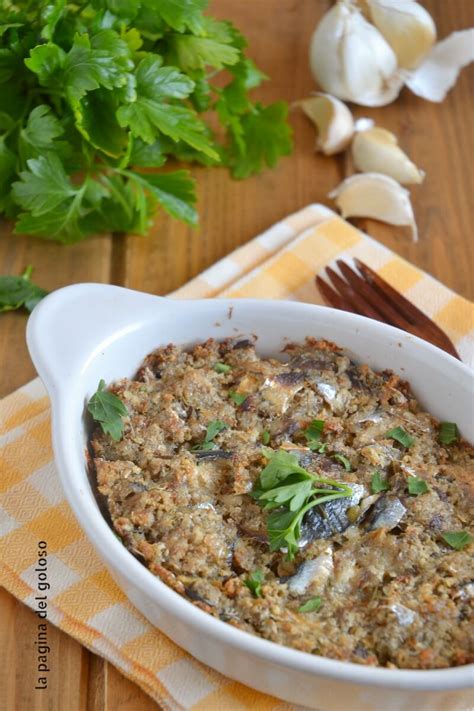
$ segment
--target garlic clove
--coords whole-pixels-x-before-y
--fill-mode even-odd
[[[347,30],[352,13],[349,7],[338,2],[325,14],[313,33],[310,45],[310,65],[314,78],[325,91],[342,99],[348,99],[345,82],[344,69],[339,47],[344,35]]]
[[[376,107],[388,105],[395,101],[404,85],[405,81],[400,72],[397,71],[389,77],[387,77],[380,91],[374,94],[359,96],[356,100],[355,98],[351,99],[353,102],[363,106],[372,107]]]
[[[412,237],[414,242],[418,241],[418,233],[413,211],[409,196],[409,192],[393,179],[380,173],[364,173],[346,178],[336,189],[329,193],[329,197],[333,198],[343,217],[363,217],[376,219],[393,225],[410,226],[412,230]]]
[[[433,19],[426,9],[413,0],[367,0],[366,4],[368,8],[369,15],[371,20],[393,49],[397,57],[399,67],[409,69],[416,67],[432,47],[436,39],[436,29]]]
[[[351,147],[354,166],[359,172],[375,172],[387,175],[402,184],[420,184],[424,178],[424,172],[419,169],[398,146],[396,135],[382,128],[374,127],[356,133]]]
[[[365,19],[357,7],[346,0],[340,0],[324,16],[314,32],[310,47],[310,64],[315,79],[325,91],[340,99],[350,101],[369,106],[383,105],[395,99],[404,82],[397,74],[397,57],[380,32]]]
[[[474,61],[474,27],[453,33],[435,45],[431,51],[425,58],[421,65],[405,77],[405,82],[409,89],[418,96],[434,102],[439,102],[443,101],[447,93],[455,84],[461,69]]]
[[[345,104],[336,98],[328,94],[319,93],[314,96],[299,102],[304,112],[314,123],[318,130],[318,136],[316,142],[316,150],[328,155],[333,155],[345,149],[351,140],[354,132],[354,122],[351,112]]]

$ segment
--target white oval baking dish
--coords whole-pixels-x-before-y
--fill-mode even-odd
[[[100,512],[88,479],[85,460],[86,426],[84,407],[102,377],[108,382],[134,374],[144,357],[155,348],[171,342],[186,345],[209,338],[257,336],[257,350],[264,355],[277,354],[287,341],[301,342],[308,336],[330,339],[348,350],[352,356],[376,369],[391,368],[408,380],[425,408],[442,420],[457,422],[464,437],[474,442],[474,384],[471,371],[455,359],[424,341],[378,322],[333,309],[292,302],[217,299],[189,301],[170,300],[112,286],[93,284],[81,284],[63,288],[46,297],[35,309],[28,322],[27,337],[30,354],[52,402],[53,446],[62,485],[77,519],[118,584],[148,620],[195,657],[229,677],[282,699],[325,711],[465,711],[471,706],[474,665],[440,670],[419,671],[372,668],[331,660],[290,649],[248,634],[210,616],[175,593],[137,561],[116,538]]]

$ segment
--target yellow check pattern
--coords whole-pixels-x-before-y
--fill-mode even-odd
[[[165,708],[185,711],[290,711],[291,705],[247,688],[222,676],[193,659],[147,622],[128,601],[107,572],[78,525],[63,495],[56,475],[50,443],[50,417],[48,400],[40,381],[36,379],[0,402],[0,582],[9,592],[36,610],[38,542],[44,539],[48,544],[48,620],[115,665]],[[454,342],[465,362],[474,365],[474,306],[371,239],[323,206],[311,205],[276,225],[216,264],[170,296],[192,298],[212,296],[241,297],[261,297],[323,303],[314,285],[314,275],[334,259],[360,257],[441,325]]]

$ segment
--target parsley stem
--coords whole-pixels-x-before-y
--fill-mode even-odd
[[[127,200],[125,200],[120,192],[115,187],[112,181],[109,180],[108,176],[104,176],[102,179],[102,183],[106,185],[106,186],[117,201],[117,202],[121,204],[125,212],[130,219],[133,211],[132,207]],[[122,175],[128,175],[128,173],[120,170],[113,171]]]
[[[342,490],[347,493],[352,493],[351,488],[347,485],[339,481],[335,480],[312,476],[313,481],[319,484],[325,484],[329,486],[334,486]],[[321,491],[328,491],[326,489]]]
[[[327,496],[323,496],[316,499],[311,500],[299,511],[298,515],[298,519],[301,520],[304,516],[308,510],[319,504],[326,503],[333,500],[347,497],[350,493],[342,492],[334,492],[336,493]],[[352,492],[349,488],[349,492],[352,493]]]

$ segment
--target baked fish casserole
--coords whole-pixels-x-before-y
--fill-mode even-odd
[[[392,668],[427,669],[463,665],[473,660],[473,614],[474,583],[472,513],[474,506],[474,449],[459,437],[455,423],[440,422],[421,408],[406,383],[391,371],[375,372],[365,365],[357,365],[333,343],[308,339],[303,345],[288,344],[280,359],[259,357],[251,341],[206,341],[186,350],[171,344],[147,356],[135,379],[118,381],[106,391],[121,407],[121,428],[111,432],[97,424],[90,439],[90,462],[108,519],[126,547],[169,586],[206,612],[241,629],[289,647],[339,660]]]

